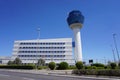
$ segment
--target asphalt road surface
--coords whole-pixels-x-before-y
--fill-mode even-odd
[[[0,70],[0,80],[115,80],[113,79],[100,79],[94,78],[96,79],[92,78],[87,78],[83,77],[83,78],[78,77],[74,77],[60,76],[51,75],[37,74],[28,73],[16,72],[5,71],[1,70],[3,71]]]

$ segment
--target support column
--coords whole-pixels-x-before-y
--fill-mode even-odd
[[[82,61],[82,49],[81,42],[80,29],[79,27],[75,27],[74,29],[73,27],[74,34],[75,46],[75,54],[74,52],[75,56],[75,60],[78,61]]]

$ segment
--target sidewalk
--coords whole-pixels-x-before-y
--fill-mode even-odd
[[[72,71],[73,70],[10,70],[8,69],[7,71],[20,72],[28,73],[41,74],[52,74],[65,75],[71,75]]]

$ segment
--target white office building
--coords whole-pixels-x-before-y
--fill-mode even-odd
[[[7,61],[11,61],[11,57],[7,56],[0,56],[0,64],[5,64],[5,65],[9,62]]]
[[[16,58],[17,57],[19,57],[22,61],[22,63],[37,63],[38,61],[38,59],[44,59],[46,64],[47,64],[52,61],[56,62],[54,63],[59,63],[63,61],[64,61],[71,65],[74,65],[75,63],[72,52],[73,52],[72,49],[72,38],[60,38],[56,39],[44,39],[28,40],[19,40],[14,42],[14,46],[13,51],[12,60]]]

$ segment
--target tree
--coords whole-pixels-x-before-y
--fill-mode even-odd
[[[13,63],[13,61],[8,61],[7,65],[12,65]]]
[[[39,59],[37,65],[38,66],[44,66],[45,64],[45,60],[43,59]]]
[[[114,69],[115,69],[117,65],[115,64],[117,63],[110,63],[111,68]]]
[[[22,64],[22,61],[17,57],[13,62],[13,64],[20,65]]]
[[[48,67],[52,70],[54,70],[56,66],[55,62],[50,62],[48,65]]]
[[[82,69],[83,67],[83,63],[81,61],[77,61],[79,62],[75,62],[77,63],[75,64],[77,68],[78,69]]]
[[[118,66],[120,69],[120,63],[119,61]]]

